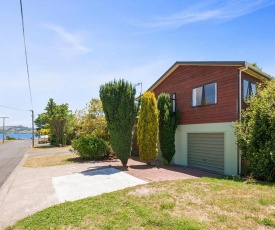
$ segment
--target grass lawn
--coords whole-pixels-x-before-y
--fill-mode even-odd
[[[50,154],[38,156],[29,156],[26,160],[24,164],[24,167],[30,167],[34,168],[41,167],[53,166],[60,165],[69,164],[79,162],[81,162],[81,159],[76,154],[68,152],[69,153],[62,153]]]
[[[51,207],[28,217],[18,222],[13,226],[7,229],[271,229],[275,227],[275,185],[271,183],[261,183],[245,181],[236,181],[228,179],[204,178],[199,179],[156,182],[123,190],[88,198],[73,202],[68,202]]]
[[[36,152],[51,151],[49,150],[54,151],[62,149],[64,150],[68,150],[72,147],[70,145],[66,146],[63,146],[62,148],[54,146],[52,146],[48,144],[43,144],[41,145],[35,144],[35,147],[33,147],[29,150],[32,152]]]
[[[30,154],[26,160],[24,164],[24,167],[30,167],[34,168],[41,167],[54,166],[67,164],[83,162],[80,157],[73,153],[68,151],[71,149],[71,146],[67,146],[60,148],[61,147],[52,146],[49,144],[37,144],[36,142],[35,147],[31,148],[29,152]],[[34,154],[40,154],[37,156],[30,156],[34,153]]]

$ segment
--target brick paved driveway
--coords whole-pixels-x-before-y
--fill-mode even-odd
[[[145,165],[147,164],[141,161],[136,157],[131,158],[133,159],[129,159],[127,168],[123,167],[121,163],[118,159],[107,161],[103,161],[104,165],[111,166],[124,172],[141,179],[149,182],[158,181],[170,180],[183,179],[195,178],[206,177],[216,177],[219,175],[211,173],[195,169],[187,168],[189,167],[179,166],[175,165],[167,166],[162,165],[159,161],[154,161],[151,166]]]

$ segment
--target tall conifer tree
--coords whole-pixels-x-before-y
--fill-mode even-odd
[[[159,135],[160,147],[162,155],[163,158],[170,164],[171,161],[175,153],[175,134],[179,119],[180,116],[179,111],[173,111],[170,95],[165,93],[163,93],[158,96],[158,100],[159,120]]]
[[[110,139],[112,147],[116,155],[121,161],[124,166],[126,166],[131,152],[132,138],[132,134],[133,128],[137,114],[138,108],[137,104],[135,102],[135,96],[136,90],[134,86],[130,83],[121,79],[117,81],[115,80],[100,86],[100,98],[102,102],[103,108],[107,123],[107,127],[109,131],[110,135]]]

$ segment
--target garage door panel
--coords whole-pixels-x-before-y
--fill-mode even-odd
[[[224,133],[193,133],[188,135],[188,166],[198,168],[205,170],[214,172],[224,174]]]
[[[214,167],[219,167],[223,168],[223,165],[221,165],[219,160],[215,160],[211,159],[207,160],[203,160],[198,158],[192,158],[191,161],[194,161],[193,164],[197,164],[198,163],[208,165],[213,165],[213,167],[216,166]]]
[[[223,168],[223,164],[222,166],[219,161],[205,161],[196,159],[194,163],[193,164],[207,165],[211,165],[215,168]]]
[[[189,146],[189,150],[193,152],[194,152],[194,151],[198,153],[203,152],[208,152],[209,154],[218,155],[222,155],[224,151],[224,148],[215,146],[216,145],[210,145],[206,146]]]
[[[223,142],[223,140],[204,139],[200,140],[202,139],[197,139],[195,140],[191,140],[193,141],[189,144],[192,144],[205,143],[205,144],[210,142],[210,144],[214,145],[216,144],[220,144],[218,143],[222,144]],[[215,138],[214,136],[213,138]]]
[[[212,165],[198,164],[194,164],[192,167],[205,170],[211,172],[221,174],[221,170],[222,171],[225,169],[222,167],[213,167]]]
[[[200,155],[201,154],[207,156],[205,155],[210,156],[208,155],[212,156],[214,155],[218,156],[222,156],[224,151],[224,149],[222,148],[218,148],[214,150],[212,149],[217,147],[213,146],[208,146],[206,147],[193,147],[189,148],[189,151],[195,154],[191,154],[193,155],[198,155],[196,154]]]
[[[204,155],[204,157],[208,157],[215,156],[224,158],[223,157],[223,150],[219,151],[220,152],[215,152],[210,149],[198,149],[200,150],[193,148],[189,148],[189,152],[192,152],[192,155],[196,156],[199,155],[203,157]]]
[[[210,161],[214,161],[212,162],[218,161],[216,162],[220,162],[225,158],[220,157],[210,156],[206,158],[206,157],[202,155],[199,155],[195,156],[189,156],[190,160],[197,160],[208,161],[206,162]]]
[[[222,167],[219,163],[210,162],[212,163],[207,162],[209,163],[201,161],[195,161],[197,162],[193,164],[196,165],[200,166],[200,168],[206,167],[210,167],[210,168],[222,170],[223,169],[223,165]],[[214,171],[213,169],[212,171]]]
[[[220,134],[222,133],[189,133],[188,135],[192,136],[196,136],[197,138],[204,139],[212,139],[214,136],[217,140],[218,139],[222,140],[223,138]],[[208,134],[207,135],[207,136],[204,135]]]

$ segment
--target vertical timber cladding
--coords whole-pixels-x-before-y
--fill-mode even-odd
[[[224,174],[224,133],[188,133],[188,166],[201,169],[208,171],[214,172],[220,174]]]

